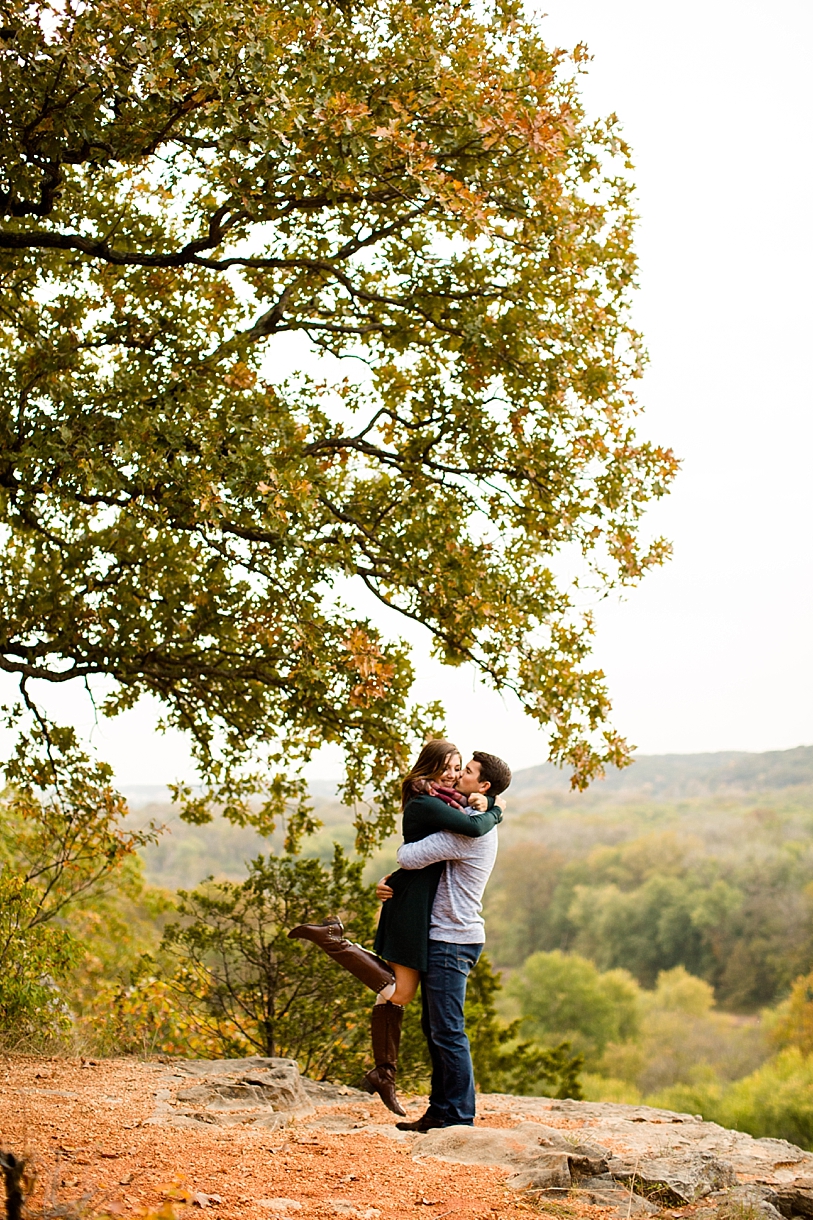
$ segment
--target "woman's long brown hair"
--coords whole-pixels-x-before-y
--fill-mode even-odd
[[[457,747],[449,741],[442,739],[432,739],[424,745],[414,765],[402,782],[401,791],[401,805],[402,809],[420,787],[422,781],[433,781],[438,779],[444,771],[447,760],[451,755],[460,753]]]

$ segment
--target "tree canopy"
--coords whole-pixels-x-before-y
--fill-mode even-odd
[[[411,707],[409,649],[383,633],[375,603],[424,626],[436,655],[450,664],[472,663],[499,689],[510,689],[551,733],[551,758],[570,766],[580,787],[627,749],[611,726],[603,674],[589,666],[591,620],[578,612],[577,580],[598,594],[663,560],[666,543],[642,544],[638,521],[648,501],[665,493],[676,466],[671,452],[635,438],[633,384],[641,369],[640,342],[628,319],[635,272],[629,155],[615,119],[587,121],[576,86],[587,52],[550,49],[514,3],[474,6],[425,0],[373,0],[364,6],[307,0],[99,0],[93,5],[6,0],[0,5],[0,510],[5,545],[0,556],[0,668],[18,677],[29,700],[32,682],[106,681],[103,711],[113,715],[150,692],[192,741],[207,793],[186,803],[186,817],[207,819],[212,798],[235,820],[267,824],[301,788],[296,766],[324,741],[340,742],[347,756],[346,798],[357,801],[372,780],[384,805],[358,819],[362,844],[392,825],[386,802],[411,740],[436,715]],[[296,334],[321,359],[306,373],[284,375]],[[261,788],[268,799],[258,814],[250,799]]]

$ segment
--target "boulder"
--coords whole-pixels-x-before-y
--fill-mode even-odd
[[[637,1159],[664,1158],[683,1158],[697,1152],[707,1153],[730,1166],[736,1174],[773,1185],[790,1184],[800,1178],[813,1176],[813,1154],[783,1140],[765,1137],[756,1139],[744,1132],[727,1129],[711,1122],[704,1122],[700,1116],[644,1106],[487,1094],[481,1098],[481,1107],[489,1106],[492,1112],[506,1113],[515,1119],[532,1119],[543,1124],[555,1117],[578,1127],[581,1138],[599,1146],[623,1151],[623,1159],[632,1167]]]
[[[452,1127],[433,1130],[418,1140],[413,1148],[413,1156],[463,1163],[501,1166],[515,1171],[507,1184],[517,1189],[565,1190],[573,1186],[590,1192],[611,1195],[617,1205],[620,1190],[628,1200],[634,1195],[643,1196],[653,1208],[691,1204],[707,1195],[736,1185],[737,1179],[731,1165],[706,1152],[682,1151],[679,1155],[630,1159],[615,1157],[606,1149],[592,1142],[578,1142],[577,1135],[527,1121],[510,1130],[464,1127]]]
[[[569,1139],[558,1130],[538,1123],[523,1123],[510,1130],[500,1130],[459,1126],[434,1130],[419,1139],[413,1147],[413,1156],[417,1158],[429,1156],[439,1160],[472,1164],[494,1165],[516,1170],[507,1183],[513,1188],[549,1191],[566,1191],[583,1178],[594,1177],[606,1172],[608,1153],[597,1145]]]
[[[177,1101],[198,1106],[202,1106],[211,1111],[239,1111],[251,1108],[263,1108],[273,1111],[275,1107],[272,1098],[262,1089],[246,1083],[231,1085],[220,1084],[208,1085],[198,1085],[189,1089],[180,1090],[176,1095]]]
[[[782,1213],[777,1209],[778,1197],[771,1187],[757,1183],[740,1184],[726,1191],[713,1192],[704,1202],[711,1205],[711,1208],[702,1208],[695,1213],[695,1220],[755,1220],[782,1220]]]
[[[204,1077],[208,1087],[217,1091],[222,1098],[257,1100],[263,1105],[271,1105],[279,1110],[291,1110],[309,1106],[308,1095],[305,1091],[295,1059],[266,1059],[252,1054],[250,1059],[186,1059],[172,1066],[176,1071],[188,1076]]]
[[[607,1166],[614,1180],[629,1184],[633,1190],[664,1207],[677,1206],[693,1203],[710,1194],[736,1185],[737,1178],[732,1165],[707,1152],[682,1150],[676,1155],[636,1159],[633,1163],[630,1158],[611,1158]]]
[[[510,1130],[456,1126],[433,1130],[418,1139],[413,1146],[413,1158],[431,1157],[439,1160],[459,1163],[498,1166],[536,1175],[538,1186],[568,1188],[571,1184],[568,1153],[554,1144],[562,1142],[559,1133],[536,1123],[524,1123]]]
[[[236,1109],[257,1106],[278,1110],[311,1112],[311,1104],[302,1083],[298,1067],[295,1060],[254,1056],[246,1059],[224,1060],[197,1060],[183,1061],[175,1065],[175,1070],[194,1077],[205,1078],[206,1084],[197,1087],[207,1091],[217,1109]],[[202,1101],[205,1095],[194,1088],[182,1091],[191,1101],[193,1094],[197,1101]]]
[[[799,1177],[794,1182],[775,1186],[776,1200],[775,1206],[784,1217],[800,1216],[813,1219],[813,1177]]]
[[[611,1174],[607,1173],[590,1178],[585,1178],[579,1181],[576,1197],[579,1201],[610,1210],[625,1217],[632,1215],[644,1216],[659,1213],[661,1209],[649,1200],[636,1194],[627,1187],[613,1179]]]
[[[189,1126],[200,1122],[220,1126],[244,1125],[274,1129],[296,1118],[308,1116],[315,1110],[303,1085],[296,1062],[290,1059],[255,1057],[231,1060],[188,1060],[173,1064],[175,1081],[182,1086],[173,1090],[162,1090],[155,1120],[174,1126]],[[193,1079],[196,1083],[185,1083],[184,1077]]]

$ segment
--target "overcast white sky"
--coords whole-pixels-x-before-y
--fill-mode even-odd
[[[642,0],[551,0],[542,24],[551,42],[568,48],[584,40],[595,57],[582,88],[590,114],[618,113],[634,150],[639,189],[641,280],[635,315],[652,359],[640,392],[646,411],[640,430],[675,448],[684,465],[671,497],[653,512],[648,527],[673,539],[675,558],[623,601],[599,606],[595,658],[609,676],[617,727],[645,753],[780,749],[813,742],[813,680],[811,526],[811,279],[813,248],[810,225],[813,7],[809,1],[685,0],[679,7]],[[436,666],[420,657],[418,697],[443,699],[448,709],[448,729],[464,750],[486,747],[504,755],[516,769],[545,760],[543,738],[517,709],[481,689],[471,674]],[[183,742],[154,734],[155,712],[147,705],[95,730],[92,739],[125,784],[165,782],[189,771]],[[312,766],[314,777],[336,774],[338,759],[327,756]]]
[[[685,463],[672,495],[652,516],[674,543],[674,559],[666,569],[648,578],[626,603],[604,609],[596,653],[611,682],[618,724],[644,752],[785,748],[813,741],[813,677],[811,527],[811,269],[811,44],[813,5],[795,0],[774,0],[772,4],[711,0],[666,5],[634,0],[558,0],[548,6],[550,39],[564,46],[584,37],[595,57],[583,93],[591,111],[617,110],[634,149],[639,187],[641,286],[636,314],[652,359],[641,394],[647,406],[646,431],[673,446]]]

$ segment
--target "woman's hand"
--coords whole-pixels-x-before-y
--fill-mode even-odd
[[[507,800],[501,795],[495,798],[495,805],[499,807],[502,812],[504,812],[507,806]]]
[[[469,796],[468,803],[469,807],[479,812],[483,812],[487,810],[488,804],[486,796],[481,793],[474,793]]]
[[[394,892],[387,883],[390,875],[388,874],[379,880],[376,886],[376,896],[380,902],[386,901],[393,897]]]

